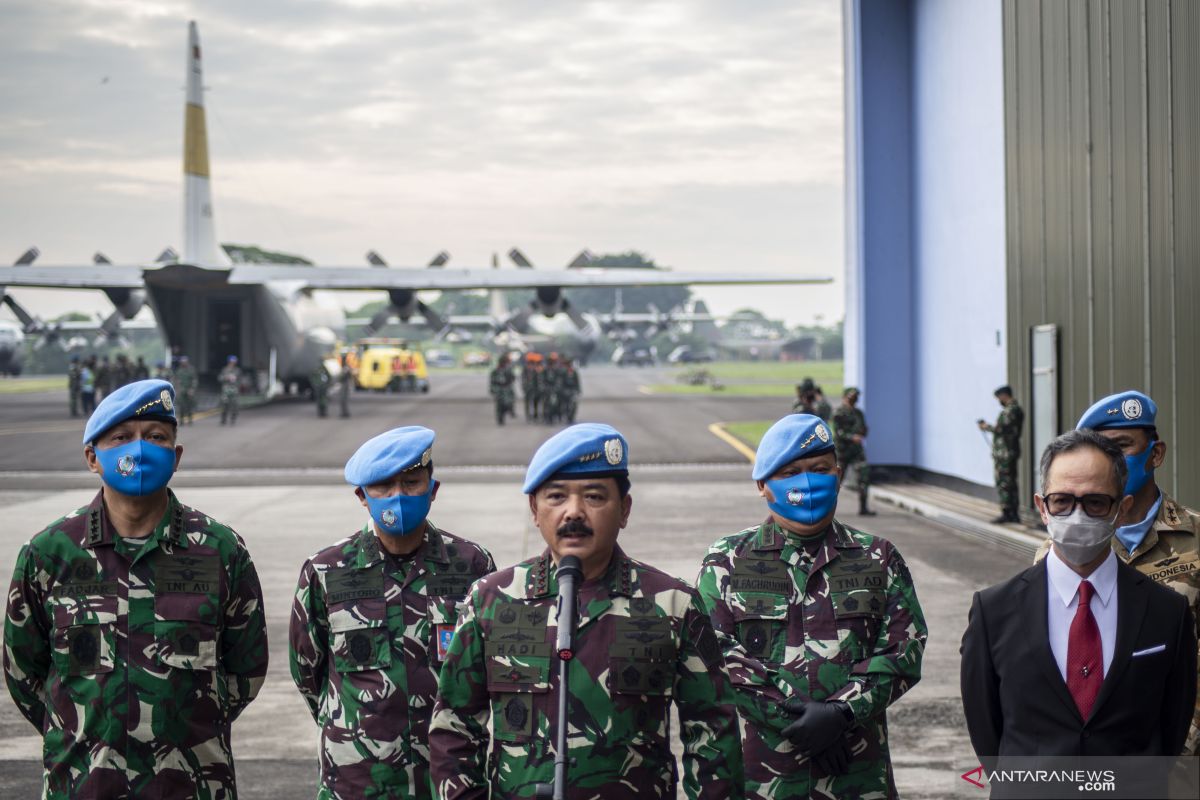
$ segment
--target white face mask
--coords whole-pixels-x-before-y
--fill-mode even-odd
[[[1114,533],[1116,516],[1111,519],[1089,517],[1080,503],[1068,517],[1057,517],[1046,513],[1046,527],[1061,556],[1072,564],[1078,566],[1090,563],[1111,547],[1111,539]]]

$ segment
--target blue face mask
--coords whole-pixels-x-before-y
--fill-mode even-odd
[[[1144,451],[1138,455],[1125,457],[1128,473],[1125,488],[1125,494],[1133,495],[1143,488],[1150,479],[1155,470],[1146,468],[1154,446],[1157,440],[1151,440]]]
[[[431,505],[433,493],[438,485],[438,481],[431,481],[429,490],[424,494],[415,496],[399,494],[383,498],[374,498],[366,493],[365,486],[363,490],[370,515],[381,532],[391,535],[398,536],[411,534],[427,518]]]
[[[104,483],[121,494],[133,496],[145,496],[155,493],[166,486],[174,472],[176,461],[174,448],[160,446],[141,439],[108,449],[95,448],[96,456],[103,470],[101,477]]]
[[[803,472],[788,478],[765,481],[776,500],[768,502],[769,508],[778,515],[795,522],[806,525],[814,525],[832,513],[836,506],[838,493],[838,476],[834,473],[821,473]]]

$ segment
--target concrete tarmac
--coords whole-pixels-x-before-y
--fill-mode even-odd
[[[482,375],[435,376],[434,389],[428,396],[356,396],[351,420],[317,419],[311,403],[283,403],[244,412],[235,428],[220,428],[213,418],[184,429],[185,462],[173,483],[182,500],[230,524],[244,536],[258,569],[265,596],[271,666],[262,693],[234,725],[233,738],[242,798],[306,797],[315,794],[317,729],[289,678],[286,635],[292,594],[302,562],[317,549],[357,529],[366,516],[339,474],[345,459],[366,438],[396,424],[422,423],[440,431],[433,455],[443,485],[430,516],[439,526],[487,546],[501,566],[540,552],[543,545],[519,488],[525,463],[552,430],[520,421],[496,428]],[[759,522],[766,514],[743,458],[706,430],[710,422],[772,418],[787,411],[784,399],[645,396],[636,385],[659,380],[648,371],[586,370],[580,419],[611,421],[627,435],[634,464],[632,521],[619,540],[629,554],[692,581],[705,551],[714,540]],[[857,499],[849,490],[843,495],[841,520],[893,540],[908,561],[931,632],[921,682],[888,711],[893,762],[901,795],[912,799],[962,796],[960,774],[976,766],[966,734],[958,691],[958,647],[973,591],[1017,573],[1026,564],[1014,556],[964,539],[922,518],[882,509],[876,518],[856,517]],[[92,499],[100,481],[79,468],[81,423],[52,418],[50,402],[14,402],[11,395],[0,399],[0,575],[7,581],[20,545],[45,524]],[[0,700],[0,798],[38,796],[41,740],[6,696]]]

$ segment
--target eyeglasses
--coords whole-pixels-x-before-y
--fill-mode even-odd
[[[1090,494],[1082,496],[1076,496],[1069,493],[1051,493],[1044,496],[1044,503],[1047,511],[1050,515],[1058,517],[1068,516],[1073,513],[1077,505],[1081,505],[1086,515],[1095,518],[1105,518],[1109,516],[1118,498],[1103,494]]]

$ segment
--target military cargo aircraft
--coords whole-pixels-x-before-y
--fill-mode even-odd
[[[658,285],[787,284],[828,283],[831,278],[747,273],[738,269],[723,273],[687,273],[665,270],[625,269],[512,270],[447,268],[443,259],[429,268],[282,265],[261,263],[233,263],[218,245],[214,222],[202,80],[202,57],[196,23],[188,25],[187,78],[184,147],[184,238],[182,254],[151,264],[115,264],[99,258],[91,265],[39,266],[28,264],[0,267],[0,287],[94,288],[105,292],[115,307],[111,320],[128,320],[149,305],[168,345],[190,355],[203,380],[211,381],[230,355],[271,382],[305,387],[309,375],[334,349],[346,322],[336,298],[322,290],[376,290],[386,292],[389,302],[383,313],[406,320],[420,316],[435,331],[454,322],[440,319],[418,297],[418,291],[534,289],[537,301],[525,318],[541,317],[551,324],[566,317],[579,341],[593,340],[602,333],[575,319],[564,291],[577,287]],[[501,330],[519,334],[517,319],[497,319]]]

